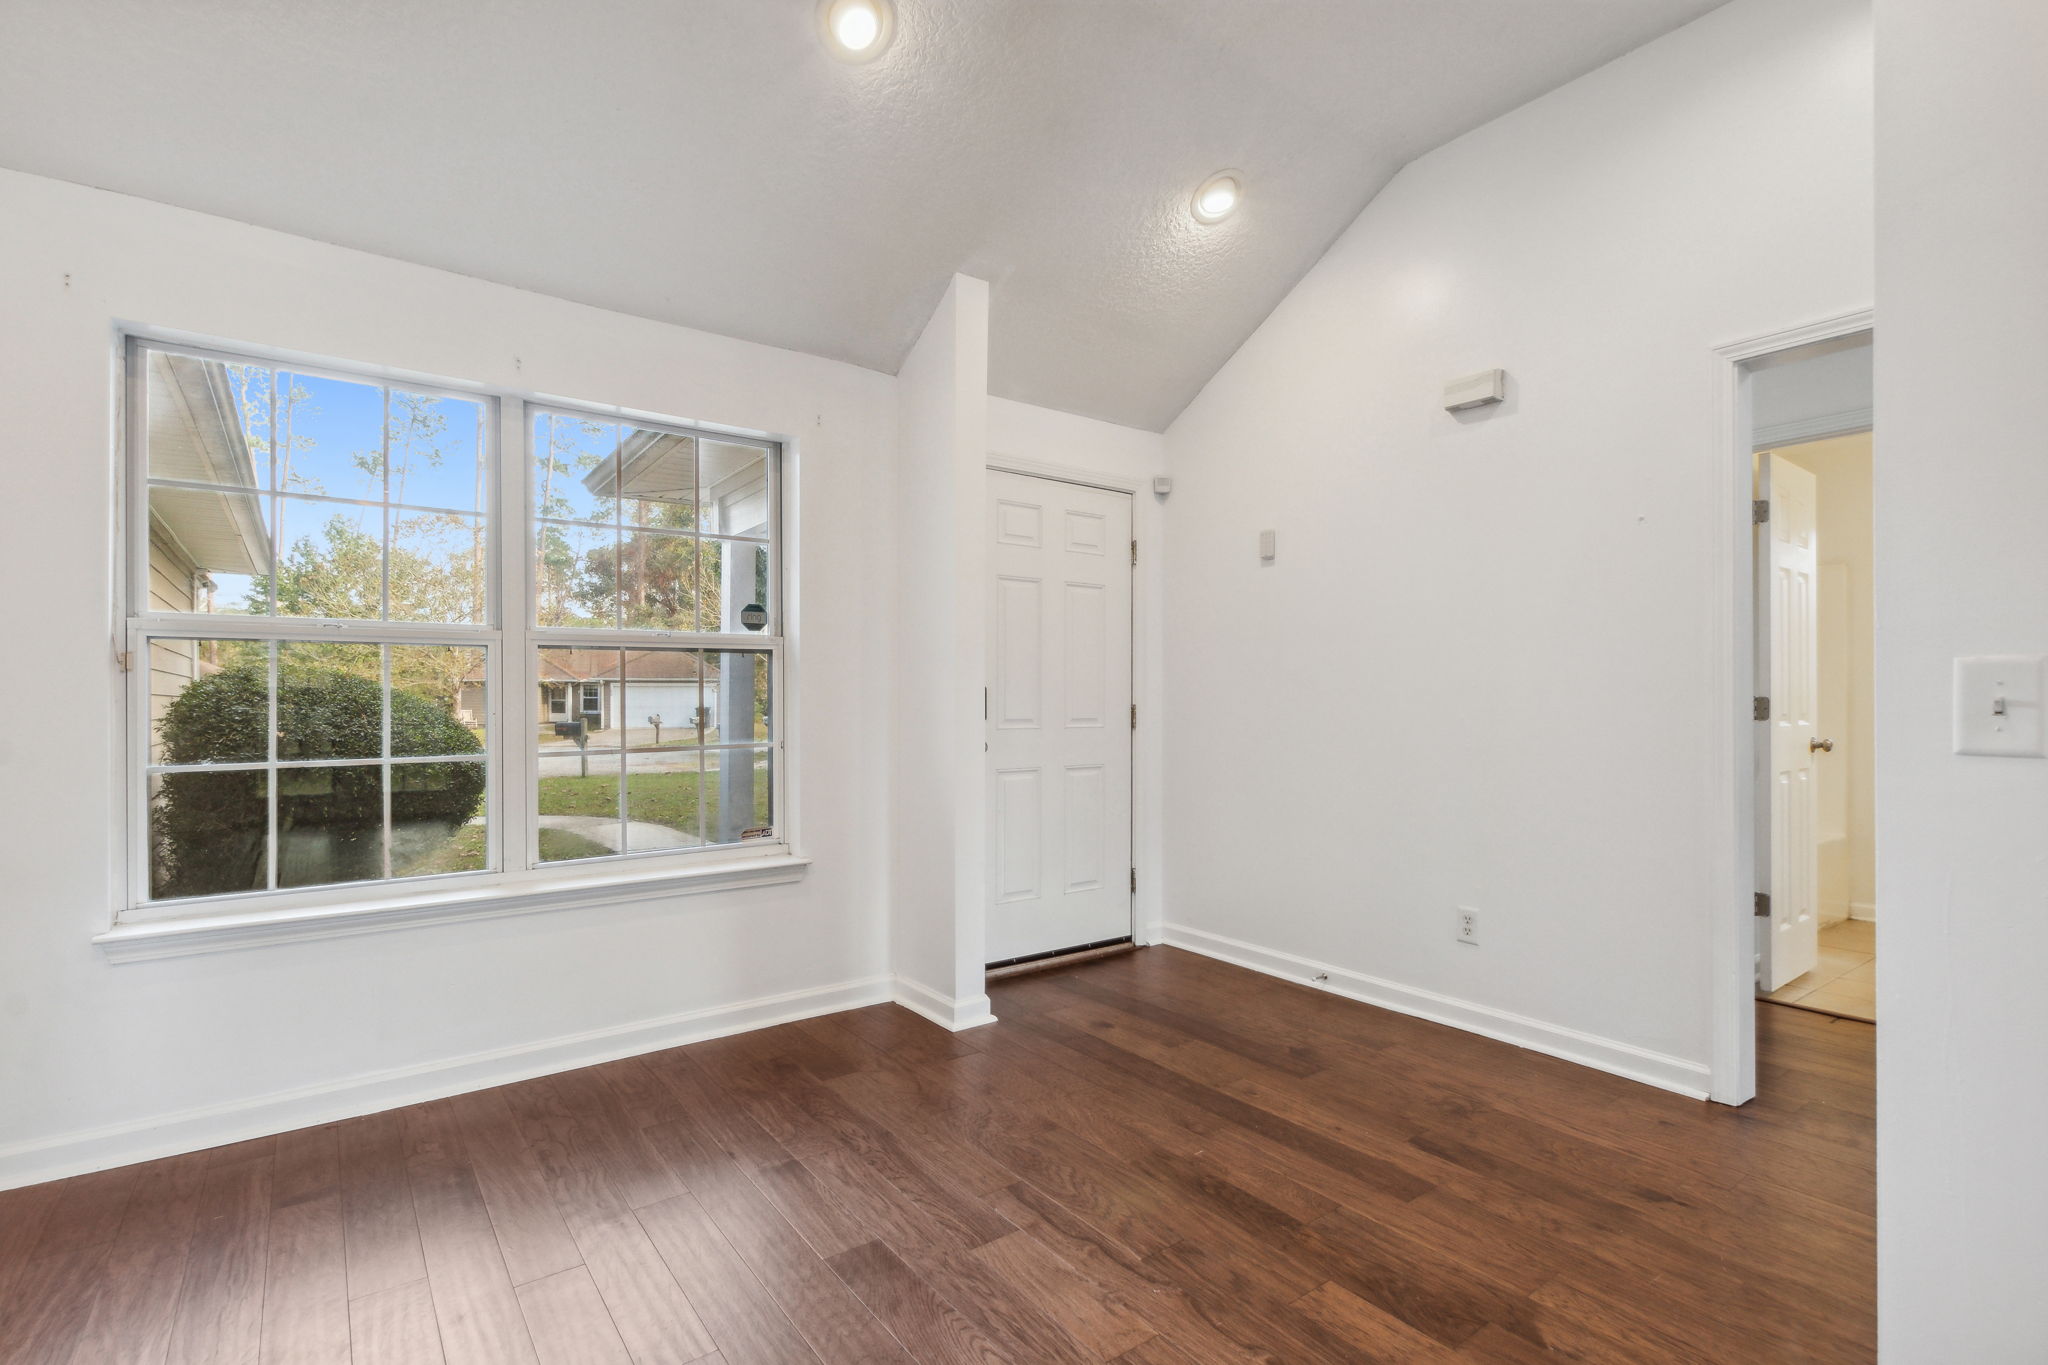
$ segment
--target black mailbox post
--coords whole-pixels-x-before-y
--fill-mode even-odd
[[[573,740],[579,749],[580,776],[588,777],[587,743],[588,739],[585,723],[581,720],[552,722],[556,736]]]

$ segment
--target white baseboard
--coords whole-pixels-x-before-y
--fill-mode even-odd
[[[880,1003],[892,1000],[892,978],[882,976],[681,1013],[661,1018],[413,1066],[363,1074],[329,1083],[0,1147],[0,1190],[202,1149],[354,1117],[713,1038]]]
[[[996,1022],[990,999],[985,993],[966,999],[954,999],[911,979],[899,976],[894,979],[894,1002],[953,1032]]]
[[[1361,974],[1343,968],[1180,925],[1164,925],[1165,944],[1408,1015],[1462,1029],[1700,1100],[1709,1097],[1710,1070],[1707,1066],[1479,1004]]]
[[[1876,906],[1870,903],[1851,902],[1849,906],[1849,919],[1874,923],[1877,919]]]

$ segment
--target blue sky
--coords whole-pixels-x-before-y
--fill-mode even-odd
[[[281,408],[287,391],[300,395],[290,409],[290,434],[289,467],[283,490],[383,502],[387,494],[374,462],[384,443],[385,400],[378,385],[279,371],[275,374]],[[394,387],[390,405],[390,499],[410,505],[463,510],[477,509],[481,402],[465,399],[418,395]],[[244,423],[252,447],[269,439],[268,373],[256,367],[237,367],[256,412]],[[423,430],[439,418],[439,431]],[[415,411],[422,420],[420,426],[408,419]],[[268,471],[258,470],[267,485]]]

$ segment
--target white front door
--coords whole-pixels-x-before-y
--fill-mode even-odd
[[[1130,495],[1040,478],[990,471],[988,501],[991,570],[988,651],[989,845],[987,959],[996,963],[1119,939],[1131,934],[1132,502]]]
[[[1761,493],[1770,507],[1765,530],[1765,607],[1769,656],[1768,774],[1770,915],[1760,921],[1760,983],[1765,991],[1776,990],[1816,966],[1818,942],[1818,798],[1813,743],[1817,737],[1818,647],[1817,486],[1813,473],[1775,454],[1763,456],[1760,466]]]

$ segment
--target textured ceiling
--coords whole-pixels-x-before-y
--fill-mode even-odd
[[[956,269],[993,283],[992,389],[1000,395],[1156,430],[1168,423],[1404,161],[1720,4],[1722,0],[899,0],[897,41],[867,66],[832,61],[819,41],[810,0],[0,0],[0,165],[116,190],[579,301],[894,371]],[[1243,171],[1248,194],[1234,218],[1204,229],[1185,212],[1194,185],[1225,166]]]

